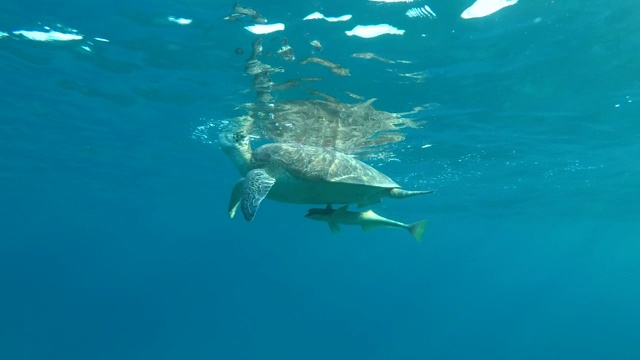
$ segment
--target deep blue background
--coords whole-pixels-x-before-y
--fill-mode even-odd
[[[374,209],[380,214],[407,222],[425,218],[430,220],[423,244],[416,244],[407,233],[393,229],[364,233],[360,228],[344,228],[344,234],[334,237],[325,225],[301,218],[307,207],[266,201],[253,223],[226,217],[226,203],[237,174],[214,140],[225,123],[243,112],[234,108],[255,98],[242,68],[255,35],[221,19],[230,12],[231,3],[204,1],[3,2],[0,6],[0,31],[41,30],[43,26],[76,28],[86,39],[78,42],[41,43],[14,36],[0,38],[0,359],[549,359],[640,359],[640,167],[639,80],[640,5],[635,2],[524,1],[483,19],[463,20],[458,16],[472,1],[430,1],[438,20],[406,18],[405,10],[425,3],[376,5],[363,1],[250,2],[271,21],[287,23],[285,32],[265,36],[265,49],[276,50],[279,36],[287,36],[299,59],[310,55],[309,39],[320,39],[326,48],[321,55],[351,69],[351,78],[335,77],[321,66],[284,64],[274,56],[264,61],[288,70],[273,77],[278,81],[300,76],[326,76],[316,88],[350,102],[344,90],[377,100],[376,108],[400,113],[423,103],[439,103],[439,108],[418,114],[425,126],[407,131],[407,140],[394,146],[395,160],[371,162],[407,188],[437,188],[437,194],[399,201],[388,200]],[[343,32],[356,25],[386,22],[408,31],[405,35],[363,39],[346,37]],[[369,51],[388,58],[411,60],[413,64],[388,64],[351,58],[350,53]],[[315,10],[330,16],[355,15],[348,23],[306,22],[299,20]],[[182,26],[166,21],[168,15],[194,19],[192,25]],[[429,75],[423,83],[398,75],[421,71]]]

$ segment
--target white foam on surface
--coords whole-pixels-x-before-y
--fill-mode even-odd
[[[64,33],[50,30],[49,32],[35,31],[17,30],[12,32],[17,35],[21,35],[31,40],[38,41],[66,41],[79,40],[84,39],[82,35],[68,33]]]
[[[468,8],[461,13],[461,18],[466,19],[485,17],[494,13],[505,7],[510,6],[516,4],[518,0],[478,0]]]
[[[434,19],[437,17],[435,13],[428,5],[425,5],[421,7],[415,7],[410,9],[405,12],[405,15],[411,18],[420,17],[422,17]]]
[[[327,21],[332,22],[341,22],[350,20],[352,17],[352,15],[348,14],[347,15],[343,15],[338,17],[327,17],[323,18]]]
[[[173,16],[169,16],[168,19],[169,21],[182,25],[188,25],[192,23],[192,19],[181,18],[177,18]]]
[[[414,1],[415,0],[370,0],[368,1],[375,2],[393,3],[410,3]]]
[[[313,12],[315,13],[310,14],[303,18],[303,20],[309,20],[324,19],[324,15],[318,12]]]
[[[312,20],[323,19],[330,22],[338,22],[347,21],[351,19],[352,15],[349,14],[336,17],[327,17],[322,14],[318,12],[315,12],[311,14],[302,19],[305,20]]]
[[[355,27],[349,31],[345,31],[346,35],[351,36],[356,36],[364,38],[371,38],[386,34],[403,35],[406,30],[400,30],[395,27],[388,24],[379,24],[375,25],[359,25]]]
[[[276,31],[280,31],[285,29],[285,25],[282,23],[275,23],[273,24],[258,24],[249,26],[245,26],[245,29],[255,34],[267,34],[272,33]]]

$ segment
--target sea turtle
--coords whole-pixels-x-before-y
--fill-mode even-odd
[[[228,208],[230,217],[234,216],[239,204],[246,220],[252,221],[261,202],[266,197],[279,202],[313,204],[348,204],[353,203],[363,206],[380,202],[382,197],[403,198],[423,194],[430,194],[434,190],[420,191],[410,191],[401,189],[399,185],[381,172],[351,156],[330,149],[293,143],[272,143],[263,145],[252,151],[248,137],[241,133],[223,133],[218,137],[222,149],[232,161],[243,177],[234,186]]]

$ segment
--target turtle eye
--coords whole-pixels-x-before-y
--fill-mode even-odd
[[[233,138],[236,143],[238,143],[245,142],[247,137],[243,134],[241,132],[237,132],[233,134]]]

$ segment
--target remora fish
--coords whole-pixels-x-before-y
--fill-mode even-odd
[[[263,24],[267,23],[267,19],[260,15],[257,11],[253,9],[248,7],[244,7],[237,3],[233,4],[233,13],[225,18],[225,20],[232,21],[238,21],[240,17],[247,16],[251,17],[254,22],[259,24]]]
[[[327,205],[325,209],[319,208],[315,208],[309,209],[305,217],[314,220],[327,222],[333,234],[341,232],[340,224],[347,225],[360,225],[364,231],[368,231],[374,228],[383,227],[402,228],[407,229],[416,240],[420,241],[424,233],[427,223],[427,219],[410,224],[405,224],[400,222],[385,218],[376,214],[371,210],[363,212],[353,212],[347,210],[348,204],[334,210],[331,205]]]
[[[316,57],[310,57],[299,62],[301,64],[316,63],[326,67],[330,68],[331,72],[332,72],[340,76],[350,76],[349,69],[343,68],[338,64],[328,60],[322,58]]]

